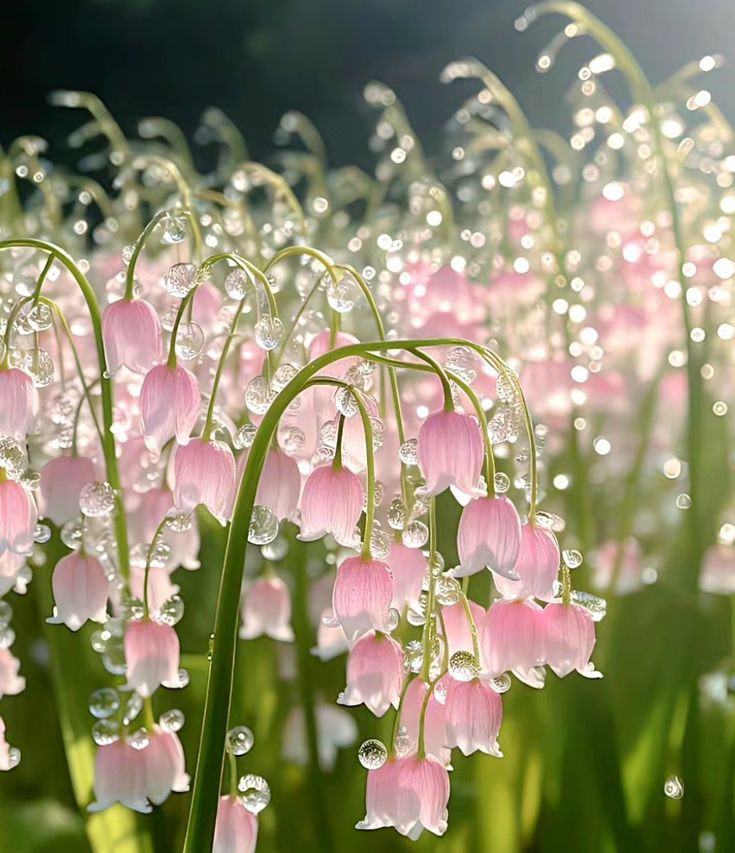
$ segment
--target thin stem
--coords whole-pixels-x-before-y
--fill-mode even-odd
[[[162,210],[155,214],[145,227],[135,243],[126,271],[126,285],[123,299],[129,301],[134,298],[135,270],[139,257],[148,238],[163,219],[168,216],[168,211]]]

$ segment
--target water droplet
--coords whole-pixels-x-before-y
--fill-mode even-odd
[[[250,293],[255,293],[255,285],[251,274],[239,267],[235,267],[227,276],[224,283],[225,289],[229,296],[234,300],[241,301]]]
[[[582,554],[577,550],[566,549],[562,551],[562,558],[565,565],[568,568],[573,570],[577,568],[582,564],[583,560]]]
[[[37,524],[34,529],[33,538],[36,543],[41,544],[45,544],[51,539],[52,533],[51,528],[45,524]]]
[[[353,417],[358,413],[359,409],[357,401],[354,392],[348,388],[339,388],[335,393],[335,403],[338,411],[345,417]]]
[[[245,449],[251,446],[255,438],[257,431],[257,427],[249,422],[239,428],[233,437],[233,443],[236,449]]]
[[[468,682],[475,678],[479,675],[479,665],[475,657],[471,652],[464,650],[460,650],[451,655],[448,668],[451,676],[457,681]]]
[[[119,725],[117,721],[109,719],[100,719],[94,725],[92,729],[92,735],[93,739],[98,746],[106,746],[118,740],[119,736]]]
[[[410,548],[421,548],[425,546],[429,537],[428,527],[423,522],[416,520],[408,524],[403,534],[403,544]]]
[[[377,522],[373,529],[370,542],[371,553],[375,559],[383,560],[387,557],[390,551],[392,542],[391,536],[387,532],[378,528]]]
[[[437,577],[435,591],[436,599],[441,606],[450,606],[455,604],[461,599],[461,587],[458,581],[452,576],[445,574],[441,574]]]
[[[278,536],[270,543],[264,544],[261,548],[261,553],[264,559],[274,562],[281,560],[285,557],[288,552],[288,543],[285,538]]]
[[[692,500],[689,494],[683,493],[677,496],[675,501],[676,507],[680,509],[685,510],[689,509],[692,505]]]
[[[180,621],[184,614],[184,602],[180,595],[173,595],[163,603],[156,615],[158,623],[174,626]]]
[[[402,463],[406,465],[417,465],[418,461],[418,443],[416,438],[408,440],[401,445],[399,451],[399,457]]]
[[[573,603],[582,607],[587,610],[593,621],[598,622],[606,616],[607,600],[589,593],[577,590],[573,590],[571,594],[571,599]]]
[[[249,411],[257,415],[264,415],[268,410],[271,404],[273,397],[269,384],[264,376],[257,376],[250,381],[245,392],[245,402]]]
[[[142,750],[147,748],[150,743],[150,739],[148,731],[144,728],[140,728],[133,733],[128,737],[127,742],[131,747],[137,750]]]
[[[376,770],[383,766],[388,756],[388,752],[386,747],[383,742],[377,739],[368,739],[359,747],[358,754],[358,759],[363,767],[368,770]]]
[[[127,726],[129,725],[137,718],[141,711],[143,706],[143,699],[137,693],[133,693],[125,704],[123,712],[123,724]]]
[[[0,649],[4,650],[9,648],[13,645],[16,636],[14,630],[7,626],[0,628]]]
[[[19,748],[15,747],[10,747],[8,751],[7,757],[7,761],[8,769],[11,770],[18,766],[21,760],[21,752]]]
[[[271,389],[273,393],[277,394],[298,374],[299,368],[292,364],[286,363],[279,366],[275,372],[271,380]]]
[[[3,599],[0,599],[0,628],[7,627],[11,621],[13,612],[12,607],[8,602]]]
[[[260,545],[264,545],[273,541],[278,534],[279,526],[278,518],[275,515],[268,507],[256,505],[252,511],[248,533],[248,541],[253,544]]]
[[[111,485],[106,482],[97,481],[87,484],[81,489],[79,499],[79,505],[81,510],[84,515],[91,518],[104,517],[109,515],[115,510],[115,493]]]
[[[254,742],[254,737],[252,731],[247,727],[243,725],[234,727],[227,732],[225,747],[227,752],[236,756],[241,756],[246,754],[252,749]]]
[[[185,717],[182,711],[174,708],[175,709],[170,709],[162,713],[159,719],[159,725],[164,731],[171,732],[178,732],[184,725],[185,721]]]
[[[164,288],[169,295],[175,298],[180,299],[186,296],[194,286],[195,282],[196,265],[189,263],[176,263],[164,274],[163,283]]]
[[[29,303],[29,307],[25,315],[25,319],[32,330],[37,332],[41,332],[50,328],[52,324],[52,313],[50,308],[46,304],[40,303],[36,305]]]
[[[501,372],[497,379],[496,386],[496,392],[499,400],[508,403],[514,400],[516,392],[515,389],[515,385],[512,378]]]
[[[500,694],[507,692],[511,686],[511,678],[506,672],[490,680],[490,687],[496,692]]]
[[[205,337],[202,328],[196,323],[180,324],[177,335],[175,350],[178,357],[185,361],[190,361],[196,359],[200,354],[204,346]]]
[[[506,473],[499,472],[494,475],[494,487],[496,494],[503,494],[507,492],[510,487],[510,479]]]
[[[276,348],[282,339],[283,333],[283,324],[279,318],[268,315],[264,315],[255,325],[254,329],[255,339],[258,346],[263,350],[270,351]]]
[[[388,522],[391,528],[395,530],[400,530],[403,528],[406,518],[406,511],[404,503],[400,497],[396,497],[391,502],[388,509],[387,516]]]
[[[92,715],[99,719],[107,718],[118,711],[120,706],[120,699],[117,691],[111,688],[101,688],[91,693],[89,704],[89,709]]]
[[[330,306],[333,310],[340,314],[350,313],[362,296],[362,292],[358,283],[354,276],[351,273],[345,272],[338,281],[330,280],[327,290],[327,299]]]
[[[238,789],[241,793],[240,799],[243,804],[251,813],[256,814],[260,813],[269,804],[271,796],[270,787],[263,777],[253,774],[248,774],[240,778],[238,785]]]
[[[179,243],[184,240],[186,233],[186,219],[182,217],[170,212],[164,221],[164,228],[163,241],[170,245]]]
[[[675,775],[673,775],[666,779],[664,786],[664,792],[666,796],[672,799],[681,799],[684,794],[684,784],[682,779]]]

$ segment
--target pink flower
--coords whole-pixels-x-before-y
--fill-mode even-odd
[[[534,687],[541,687],[543,683],[542,674],[535,669],[545,662],[544,626],[542,609],[530,599],[525,600],[497,600],[491,606],[480,632],[480,640],[485,663],[490,677],[495,677],[510,670],[524,682]]]
[[[25,688],[26,684],[25,678],[19,675],[20,661],[14,656],[10,650],[6,649],[0,649],[0,700],[4,696],[20,694]]]
[[[175,436],[178,445],[186,445],[199,415],[201,395],[196,378],[189,370],[180,365],[172,368],[165,363],[152,368],[146,375],[142,384],[140,395],[140,408],[142,424],[146,447],[155,454],[159,454],[166,443]]]
[[[517,577],[514,570],[521,542],[521,526],[518,514],[512,502],[506,497],[480,497],[472,501],[463,509],[458,528],[457,542],[460,565],[453,573],[456,577],[465,577],[476,573],[487,567],[497,574],[513,579]]]
[[[88,806],[88,811],[93,813],[103,811],[118,802],[135,811],[148,814],[152,809],[146,795],[146,769],[143,751],[134,748],[124,737],[112,743],[99,747],[95,757],[94,789],[96,801]]]
[[[396,641],[384,634],[376,634],[371,632],[359,639],[349,653],[346,672],[347,686],[338,699],[339,704],[350,706],[364,704],[377,717],[383,716],[390,706],[398,707],[404,674],[402,648]]]
[[[52,586],[55,600],[54,615],[46,620],[52,624],[65,624],[73,631],[77,631],[89,620],[100,623],[106,622],[107,617],[106,608],[109,589],[109,583],[101,564],[96,557],[79,552],[74,551],[59,560],[54,569],[52,580]]]
[[[410,741],[410,752],[415,753],[423,748],[428,755],[434,758],[446,767],[450,768],[451,752],[447,745],[447,736],[445,724],[445,706],[439,701],[437,690],[432,689],[432,693],[426,705],[425,723],[423,737],[423,744],[419,743],[420,719],[421,711],[429,686],[418,676],[412,680],[406,689],[401,709],[401,726],[405,728],[406,734]]]
[[[393,597],[392,606],[400,612],[407,606],[418,604],[427,570],[427,560],[422,551],[416,548],[411,548],[394,541],[387,559],[393,575]]]
[[[79,515],[79,497],[82,487],[98,479],[94,462],[87,457],[68,457],[62,456],[50,460],[42,467],[40,480],[41,514],[59,527]]]
[[[25,439],[33,425],[36,413],[37,397],[32,378],[25,372],[17,368],[0,368],[0,435],[12,437],[19,440]]]
[[[465,756],[478,750],[497,757],[502,757],[497,741],[503,713],[501,697],[485,681],[477,678],[464,682],[449,677],[446,681],[445,719],[447,747],[458,747]]]
[[[294,634],[290,625],[291,611],[291,602],[289,590],[283,580],[275,576],[259,578],[244,591],[241,608],[242,614],[242,624],[240,630],[240,638],[247,640],[265,635],[279,641],[290,642],[294,641]]]
[[[468,651],[474,653],[474,648],[470,623],[463,603],[460,601],[451,605],[442,606],[442,621],[445,632],[450,656],[457,651]],[[486,619],[486,611],[475,601],[468,599],[468,603],[473,620],[478,631]]]
[[[433,497],[452,485],[467,495],[478,496],[482,494],[479,484],[484,453],[482,435],[477,421],[471,416],[454,411],[441,410],[430,414],[421,426],[418,436],[418,463],[426,483],[419,492]]]
[[[0,485],[0,554],[7,550],[17,554],[24,554],[29,552],[33,543],[33,534],[37,519],[36,507],[28,491],[19,483],[12,480],[1,480]],[[0,471],[0,477],[4,475],[5,471]]]
[[[306,480],[301,500],[301,531],[298,537],[304,541],[312,541],[331,533],[339,544],[352,545],[355,541],[355,528],[362,514],[363,502],[363,488],[359,477],[345,467],[336,468],[331,463],[315,469]]]
[[[254,853],[256,846],[258,831],[258,818],[246,808],[238,798],[230,796],[222,796],[219,800],[212,853]]]
[[[348,639],[353,642],[361,636],[371,630],[388,631],[390,622],[390,607],[393,594],[393,583],[390,569],[386,563],[375,560],[367,560],[358,555],[345,559],[337,570],[332,598],[333,610]]]
[[[149,744],[141,752],[144,760],[145,772],[145,789],[147,798],[155,805],[161,805],[173,791],[179,793],[188,791],[190,778],[185,769],[185,758],[181,743],[176,733],[164,730],[156,725],[148,732]]]
[[[514,571],[520,580],[512,581],[494,575],[495,586],[505,598],[517,598],[534,597],[547,601],[555,596],[554,588],[560,565],[560,552],[556,538],[550,530],[524,523],[521,529],[520,547]]]
[[[545,635],[545,660],[558,677],[564,677],[573,670],[588,678],[598,678],[602,676],[590,662],[590,657],[596,641],[593,621],[589,613],[577,605],[552,602],[543,609],[541,619]]]
[[[0,555],[0,597],[4,596],[7,592],[14,589],[18,594],[25,594],[28,580],[21,571],[26,564],[25,558],[21,555],[15,554],[7,550]]]
[[[366,792],[366,816],[355,828],[367,830],[393,826],[400,834],[416,840],[425,829],[439,836],[443,835],[447,828],[447,808],[450,792],[448,771],[432,757],[420,758],[414,754],[397,759],[390,758],[379,769],[369,771]]]
[[[297,510],[301,487],[301,477],[297,462],[278,448],[274,448],[269,452],[265,462],[258,486],[255,503],[269,508],[280,519],[290,519]]]
[[[353,715],[349,711],[320,701],[316,706],[315,713],[318,734],[319,764],[324,770],[332,771],[335,766],[339,749],[348,747],[354,743],[358,734],[358,728]],[[308,739],[303,708],[297,705],[293,707],[283,727],[282,756],[288,761],[306,767],[309,763]]]
[[[311,649],[311,653],[323,661],[330,660],[349,649],[349,643],[342,627],[337,623],[331,608],[325,608],[320,615],[317,631],[317,645]]]
[[[186,446],[177,446],[174,458],[174,499],[176,506],[186,511],[190,511],[200,504],[205,505],[216,519],[224,526],[231,515],[236,485],[236,467],[232,452],[226,444],[215,440],[205,441],[200,438],[191,440]]]
[[[136,373],[145,373],[155,364],[160,361],[162,349],[160,320],[157,313],[151,304],[142,299],[122,299],[105,306],[102,322],[104,340],[109,370],[113,372],[124,366]]]
[[[128,622],[124,637],[124,650],[127,669],[127,687],[134,689],[144,697],[150,696],[161,685],[175,687],[179,684],[179,663],[180,649],[178,637],[173,627],[153,622],[148,619]]]

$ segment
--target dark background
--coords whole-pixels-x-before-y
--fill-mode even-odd
[[[513,0],[35,0],[0,0],[0,141],[5,145],[20,133],[38,133],[53,142],[54,159],[73,159],[64,149],[65,133],[82,121],[81,115],[48,106],[46,96],[55,87],[93,90],[105,101],[129,135],[135,132],[137,118],[159,114],[175,120],[190,137],[205,106],[216,105],[225,110],[244,132],[253,159],[267,159],[273,148],[272,135],[280,116],[291,107],[307,113],[324,133],[333,163],[370,162],[366,141],[373,118],[361,98],[364,84],[377,77],[395,88],[427,149],[436,148],[440,129],[459,102],[461,92],[438,83],[438,74],[447,61],[474,53],[498,73],[514,91],[536,125],[564,128],[569,119],[562,97],[580,62],[595,54],[589,42],[579,38],[563,54],[554,72],[541,78],[532,70],[537,54],[563,25],[560,17],[542,19],[522,34],[514,31],[513,22],[527,4]],[[655,82],[686,62],[708,53],[735,54],[735,2],[731,0],[588,0],[586,5],[621,35]],[[707,77],[707,85],[728,115],[735,113],[735,73],[728,67]]]

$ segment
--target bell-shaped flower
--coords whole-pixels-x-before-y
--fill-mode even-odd
[[[40,485],[40,498],[41,516],[50,519],[56,526],[61,526],[80,514],[79,495],[84,486],[99,479],[92,459],[79,456],[61,456],[50,460],[41,468]]]
[[[146,775],[146,764],[143,751],[135,748],[123,737],[109,744],[99,747],[95,756],[94,785],[95,801],[88,806],[88,811],[93,813],[102,811],[119,802],[124,806],[140,813],[149,813],[152,809],[147,797]]]
[[[350,645],[343,629],[334,615],[331,607],[323,610],[319,616],[319,621],[317,629],[317,645],[311,649],[311,653],[323,661],[330,660],[348,650]]]
[[[9,436],[18,440],[24,440],[33,426],[36,413],[37,397],[32,378],[21,369],[13,367],[0,368],[0,436]]]
[[[442,619],[440,624],[445,634],[448,647],[448,653],[450,657],[457,651],[465,651],[474,653],[474,645],[471,624],[462,600],[456,603],[442,606]],[[473,600],[467,599],[472,619],[478,632],[485,621],[486,613],[483,607]]]
[[[426,577],[428,564],[425,556],[420,548],[410,548],[398,542],[393,542],[387,561],[391,569],[393,577],[393,599],[392,606],[401,614],[405,607],[418,605],[424,581]]]
[[[514,571],[521,541],[521,528],[520,519],[514,505],[507,497],[480,497],[469,502],[462,512],[458,528],[457,541],[460,566],[452,573],[457,577],[465,577],[476,573],[487,567],[497,574],[514,580],[517,576]]]
[[[559,602],[552,602],[545,607],[542,614],[542,620],[545,636],[546,662],[559,677],[563,677],[575,670],[585,677],[599,679],[602,675],[589,660],[596,641],[594,623],[589,613],[582,607],[572,604],[567,605]]]
[[[350,706],[364,704],[375,716],[382,717],[390,706],[398,707],[404,676],[404,657],[401,645],[385,634],[372,632],[360,638],[350,651],[348,656],[346,676],[347,686],[338,699],[339,704]]]
[[[520,600],[497,600],[491,606],[480,632],[480,640],[484,663],[490,677],[496,677],[510,670],[521,680],[533,687],[541,687],[543,683],[542,671],[537,670],[545,661],[545,631],[543,621],[543,611],[532,599]]]
[[[122,299],[107,305],[103,313],[102,327],[109,372],[113,372],[124,366],[135,373],[145,373],[155,364],[161,360],[162,345],[160,320],[156,311],[150,303],[143,299]]]
[[[447,828],[447,808],[450,792],[450,785],[448,773],[441,763],[429,756],[420,759],[417,755],[408,755],[398,759],[390,758],[378,769],[369,771],[366,790],[366,816],[355,828],[365,830],[393,827],[401,834],[414,840],[418,839],[424,829],[438,836],[443,835]]]
[[[257,816],[248,810],[238,797],[228,795],[220,797],[217,813],[212,853],[255,853],[258,833],[258,821]]]
[[[177,446],[174,458],[174,500],[176,506],[187,512],[191,511],[202,503],[224,527],[231,514],[234,500],[236,484],[236,469],[234,457],[229,446],[219,441],[196,438],[184,446]]]
[[[301,488],[301,477],[296,460],[287,455],[276,446],[268,453],[264,465],[258,485],[255,503],[269,508],[280,520],[292,518],[297,510]]]
[[[440,410],[429,415],[421,426],[418,436],[418,464],[427,484],[418,491],[423,495],[435,496],[452,486],[469,496],[480,496],[483,492],[479,485],[484,452],[481,430],[476,420],[469,415],[455,411]]]
[[[109,590],[109,583],[100,561],[94,556],[78,551],[74,551],[59,560],[54,569],[52,580],[52,586],[55,602],[54,615],[45,621],[54,624],[65,624],[73,631],[77,631],[89,620],[103,624],[107,618],[106,608]]]
[[[246,640],[253,639],[260,636],[267,636],[277,641],[292,642],[295,638],[290,624],[291,614],[291,599],[289,589],[282,579],[274,575],[270,575],[261,578],[249,585],[244,592],[241,605],[242,623],[240,629],[240,638]]]
[[[174,437],[179,445],[186,445],[199,416],[201,397],[199,386],[195,376],[188,369],[181,365],[171,367],[166,364],[154,366],[146,375],[141,386],[139,405],[146,447],[154,454],[159,455],[165,444]]]
[[[180,645],[176,632],[171,625],[155,623],[147,618],[137,621],[132,621],[127,624],[124,636],[124,651],[127,670],[127,687],[136,690],[141,696],[148,697],[161,685],[175,687],[179,684]]]
[[[349,641],[353,642],[361,636],[372,630],[389,631],[391,618],[390,610],[393,593],[393,582],[390,568],[382,561],[365,559],[360,556],[353,556],[344,560],[337,570],[333,591],[332,601],[333,611],[340,623]]]
[[[466,756],[478,751],[498,757],[502,757],[497,740],[503,713],[501,697],[487,682],[479,678],[474,678],[468,681],[460,681],[450,677],[446,679],[446,696],[444,708],[447,746],[451,748],[456,747]]]
[[[14,480],[2,479],[5,475],[5,471],[0,469],[0,555],[8,550],[16,554],[26,554],[30,551],[33,544],[33,535],[37,519],[37,513],[34,501],[24,486]]]
[[[141,752],[144,760],[145,768],[145,789],[147,798],[155,805],[161,805],[172,792],[182,793],[188,791],[190,778],[185,769],[185,758],[182,746],[177,733],[170,731],[165,731],[156,724],[148,734],[149,743]]]
[[[20,693],[25,689],[26,683],[25,677],[19,676],[20,662],[12,653],[8,648],[0,649],[0,700],[3,696],[16,695]]]
[[[347,468],[328,464],[316,468],[307,478],[301,499],[301,531],[298,538],[304,541],[313,541],[331,532],[338,543],[349,546],[355,544],[355,528],[362,514],[364,493],[360,478]]]
[[[445,723],[445,708],[438,696],[442,695],[445,678],[441,681],[442,689],[432,689],[420,677],[416,677],[411,681],[406,689],[400,711],[401,715],[400,722],[409,741],[409,751],[415,753],[423,749],[428,756],[432,756],[443,765],[450,769],[451,751],[448,747]],[[424,720],[423,743],[419,743],[421,711],[426,701],[426,707]],[[426,694],[428,689],[432,690],[431,696],[426,700]]]
[[[551,600],[555,594],[555,586],[560,564],[560,551],[556,538],[551,530],[525,523],[521,528],[521,536],[520,547],[514,570],[519,580],[511,580],[495,575],[494,582],[497,589],[506,598],[518,598],[533,597],[546,601]]]

